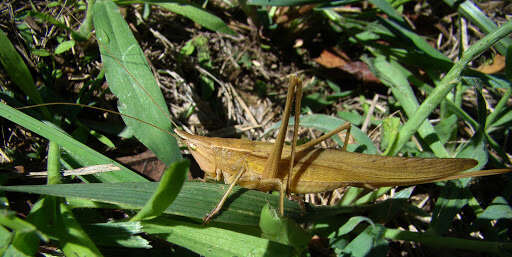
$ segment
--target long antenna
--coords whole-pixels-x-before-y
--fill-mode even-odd
[[[169,120],[174,127],[177,128],[179,127],[173,120],[170,116],[170,113],[169,116],[156,101],[147,90],[131,72],[121,63],[117,57],[115,57],[113,53],[112,54],[108,48],[108,47],[103,46],[102,48],[101,44],[103,44],[96,38],[95,38],[98,43],[99,48],[101,53],[102,50],[106,51],[108,56],[114,60],[128,75],[135,83],[139,89],[141,89],[150,100],[157,108],[161,113],[168,117]],[[134,117],[130,117],[131,118],[136,118],[134,119],[139,121],[141,120]],[[123,116],[129,117],[128,114]],[[144,122],[144,124],[148,124],[148,122]],[[155,127],[154,125],[151,126]],[[154,73],[153,76],[154,78]]]
[[[36,108],[47,106],[55,106],[60,105],[73,106],[77,106],[106,112],[126,117],[132,119],[150,126],[166,133],[174,137],[179,140],[181,139],[178,135],[167,130],[159,127],[151,123],[130,115],[107,109],[99,107],[86,105],[84,104],[72,103],[58,102],[54,102],[52,103],[46,103],[27,106],[15,108],[18,110],[20,110]]]

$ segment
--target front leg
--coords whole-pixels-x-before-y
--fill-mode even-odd
[[[247,169],[247,165],[245,163],[243,166],[231,182],[229,187],[226,191],[221,199],[217,205],[208,215],[203,218],[203,224],[207,224],[214,216],[218,214],[218,213],[222,208],[222,207],[232,191],[234,187],[240,179]]]

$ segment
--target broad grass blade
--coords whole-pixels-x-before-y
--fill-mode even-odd
[[[121,113],[136,117],[163,129],[171,130],[170,116],[162,94],[142,51],[116,5],[110,1],[97,1],[94,7],[94,23],[106,77],[110,89],[119,99],[118,109]],[[175,138],[167,133],[132,119],[123,117],[125,122],[139,140],[156,154],[160,160],[164,161],[168,165],[182,158]]]

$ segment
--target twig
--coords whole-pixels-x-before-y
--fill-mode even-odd
[[[62,171],[61,174],[62,176],[83,175],[89,175],[97,173],[115,171],[120,170],[120,168],[112,164],[104,164],[100,165],[97,165],[91,166],[75,169]],[[47,176],[48,172],[46,171],[42,171],[44,172],[29,172],[28,176]]]

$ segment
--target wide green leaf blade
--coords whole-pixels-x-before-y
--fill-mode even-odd
[[[500,196],[494,199],[490,205],[486,208],[484,212],[483,212],[478,215],[478,219],[488,220],[490,221],[494,220],[507,219],[512,219],[512,208],[508,203],[506,199]]]
[[[156,154],[160,160],[164,161],[168,165],[182,158],[175,138],[165,130],[170,131],[171,125],[169,118],[170,116],[164,99],[143,53],[126,22],[120,14],[117,6],[109,0],[98,0],[94,6],[94,24],[107,80],[110,89],[119,99],[118,109],[121,113],[129,115],[155,125],[158,129],[131,118],[123,117],[125,122],[139,140]]]
[[[109,247],[143,248],[147,249],[151,248],[150,242],[141,236],[142,230],[142,225],[138,222],[110,222],[106,223],[83,224],[83,229],[89,234],[91,238],[97,245]]]
[[[261,216],[259,226],[262,232],[262,237],[286,245],[293,246],[297,253],[303,252],[306,248],[311,239],[312,235],[303,228],[297,224],[294,220],[287,217],[281,217],[277,212],[277,210],[266,204],[261,211]]]
[[[344,256],[363,257],[369,256],[382,257],[386,256],[389,248],[388,243],[383,236],[386,228],[382,225],[378,224],[377,225],[369,226],[355,237],[343,250],[342,252]]]
[[[132,183],[108,183],[74,184],[41,185],[31,186],[1,186],[0,190],[43,194],[64,197],[75,197],[114,204],[124,205],[125,208],[140,209],[146,203],[158,186],[158,182],[134,182]],[[212,220],[212,224],[219,223],[258,226],[261,210],[265,204],[270,203],[275,209],[279,202],[279,196],[242,188],[236,186],[230,196],[219,215]],[[201,222],[202,218],[213,209],[221,198],[228,186],[224,184],[203,183],[195,182],[185,182],[184,186],[171,206],[166,209],[163,213],[193,218]],[[295,202],[286,199],[285,204],[285,215],[293,219],[310,221],[318,218],[330,216],[342,213],[355,213],[366,210],[370,206],[346,207],[329,207],[321,206],[317,207],[309,206],[305,209]],[[106,207],[101,205],[97,207]]]
[[[210,226],[206,227],[203,225],[174,219],[158,218],[158,219],[142,222],[144,232],[151,234],[156,234],[168,241],[187,248],[203,256],[292,256],[293,248],[265,239],[258,237],[225,229]]]

